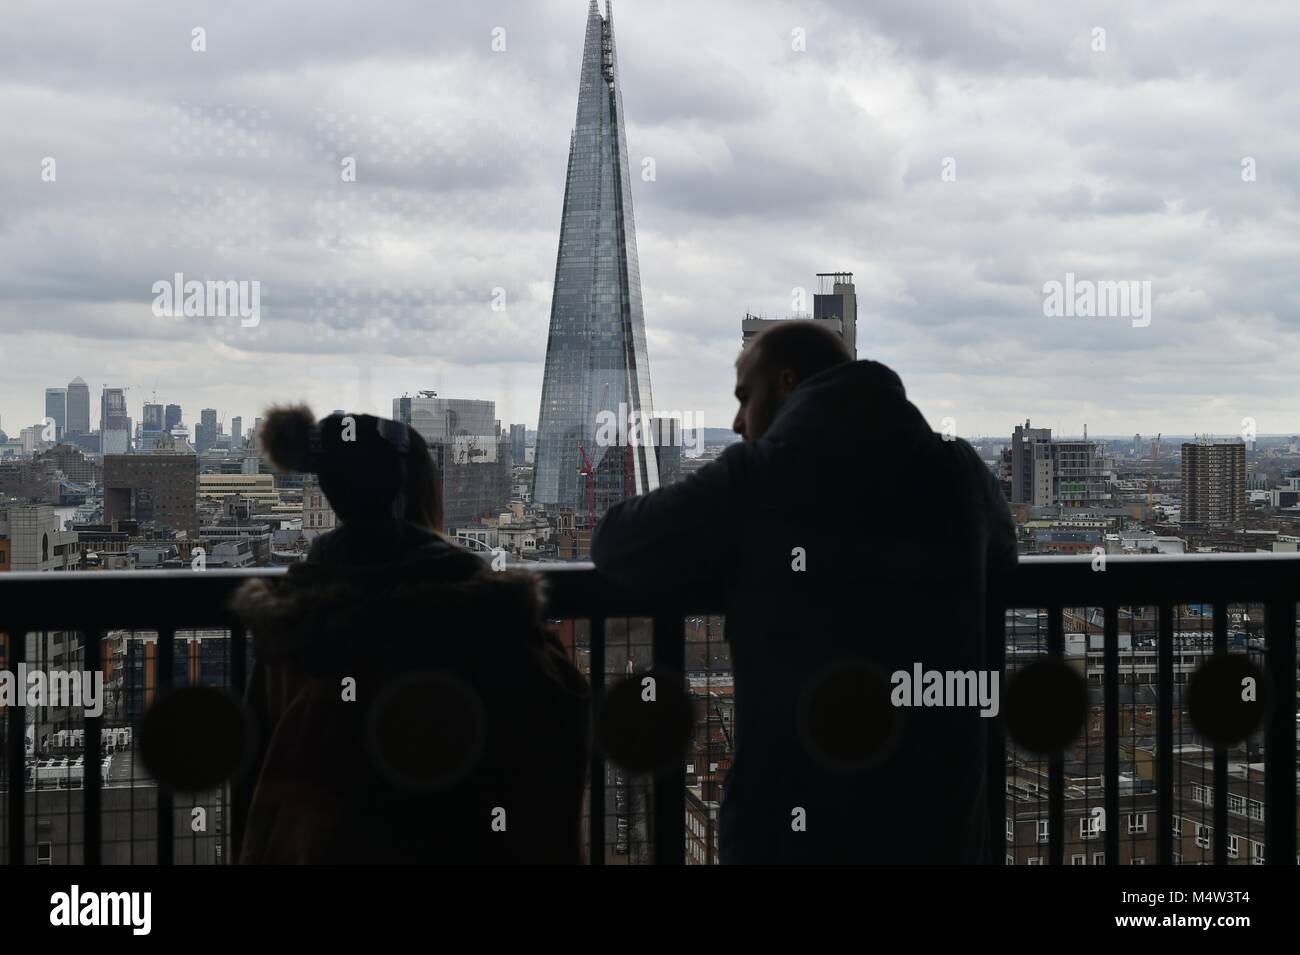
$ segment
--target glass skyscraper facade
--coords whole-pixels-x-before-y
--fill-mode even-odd
[[[407,424],[416,430],[430,446],[442,445],[455,452],[456,459],[464,463],[496,460],[498,440],[494,400],[456,399],[439,397],[432,392],[424,392],[415,397],[403,396],[392,400],[392,416],[394,420]]]
[[[575,126],[572,132],[538,428],[533,499],[553,510],[573,508],[579,526],[590,525],[612,502],[657,488],[659,478],[654,446],[629,438],[628,420],[639,423],[653,414],[622,102],[610,2],[603,18],[595,0],[590,0]],[[616,439],[600,424],[618,420]]]
[[[91,433],[90,408],[90,394],[88,384],[78,376],[67,386],[66,409],[66,432],[72,434],[87,434]]]
[[[61,439],[66,430],[67,398],[67,388],[46,388],[45,393],[45,416],[56,424],[56,437]]]

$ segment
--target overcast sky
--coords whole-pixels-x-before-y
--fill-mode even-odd
[[[815,272],[853,271],[859,300],[858,355],[892,365],[935,428],[948,415],[961,435],[1006,434],[1024,418],[1073,434],[1238,433],[1246,416],[1264,433],[1299,432],[1300,185],[1300,7],[1293,2],[830,2],[619,0],[614,7],[655,409],[702,412],[709,426],[729,427],[742,314],[789,315],[795,287],[813,291]],[[43,417],[43,390],[79,375],[90,383],[96,425],[101,386],[127,386],[132,418],[149,397],[182,404],[190,425],[207,405],[248,424],[268,403],[305,398],[321,414],[335,407],[389,414],[391,397],[421,388],[496,401],[501,419],[536,426],[569,136],[575,111],[587,0],[298,2],[7,2],[0,33],[0,427],[12,435]],[[153,284],[179,273],[195,278],[261,281],[261,323],[245,329],[237,318],[155,317]],[[1151,282],[1150,325],[1119,317],[1045,317],[1044,283],[1077,280]],[[341,181],[342,157],[356,157],[357,182]],[[505,311],[492,310],[494,288],[505,289]],[[205,31],[206,52],[193,51],[195,27]],[[654,158],[654,181],[641,178],[644,157]]]

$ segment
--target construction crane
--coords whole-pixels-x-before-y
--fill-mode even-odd
[[[586,483],[586,497],[587,509],[586,528],[594,527],[595,494],[594,471],[592,464],[582,443],[577,446],[582,460],[582,465],[579,469],[579,475],[585,477]]]
[[[579,476],[585,477],[587,511],[586,528],[595,528],[595,469],[591,458],[588,454],[585,446],[580,441],[578,448],[582,463],[578,471]],[[590,444],[594,454],[596,431],[599,425],[600,417],[608,407],[609,386],[607,381],[603,389],[601,404],[600,408],[595,417],[597,423],[593,430]]]

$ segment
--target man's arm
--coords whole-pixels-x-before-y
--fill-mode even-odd
[[[621,502],[606,513],[595,530],[591,556],[598,569],[618,583],[630,589],[656,588],[667,585],[721,580],[719,550],[724,544],[722,533],[729,511],[729,455],[706,465],[686,479],[650,493]]]

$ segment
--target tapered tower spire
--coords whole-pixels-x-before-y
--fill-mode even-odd
[[[610,3],[603,18],[595,0],[591,0],[586,27],[575,124],[571,139],[540,411],[534,475],[534,500],[552,509],[573,508],[578,526],[589,526],[614,502],[658,487],[657,451],[644,434],[653,409],[647,353],[622,99]]]

